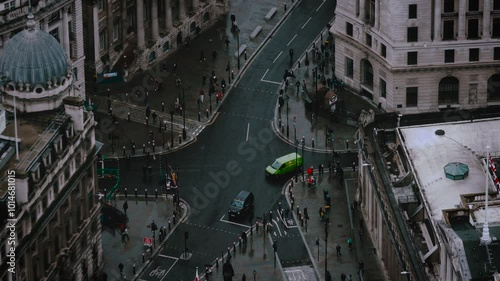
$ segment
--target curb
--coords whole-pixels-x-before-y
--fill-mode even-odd
[[[180,199],[180,203],[181,207],[184,211],[184,214],[175,225],[168,234],[166,238],[157,246],[152,255],[150,259],[149,259],[144,263],[142,265],[137,272],[132,278],[131,280],[137,280],[137,279],[144,271],[149,265],[158,255],[163,246],[167,241],[168,239],[180,224],[182,221],[183,223],[190,213],[190,208],[186,201],[182,199]]]
[[[317,280],[321,280],[317,263],[312,254],[311,250],[308,245],[301,227],[299,227],[298,228],[298,229],[303,241],[307,251],[310,259],[313,265],[315,273],[316,273]],[[290,186],[290,182],[292,182],[293,178],[286,182],[281,191],[285,193],[285,197],[287,201],[288,206],[291,207],[290,200],[289,196],[287,191]],[[297,225],[298,226],[300,226],[300,222],[299,222],[295,212],[290,212],[292,213],[294,220]],[[313,175],[315,170],[314,171],[313,169]]]

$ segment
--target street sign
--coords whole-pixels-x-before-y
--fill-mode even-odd
[[[153,244],[153,238],[149,237],[145,237],[143,238],[144,246],[146,246],[151,247]]]

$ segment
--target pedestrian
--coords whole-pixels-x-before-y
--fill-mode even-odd
[[[323,220],[324,212],[323,207],[320,207],[319,210],[319,218],[321,222]]]
[[[229,42],[228,37],[226,37],[225,41],[226,49],[227,52],[228,48],[230,41]]]
[[[341,281],[345,281],[346,279],[346,275],[343,273],[341,273],[341,278],[340,276],[341,280]]]
[[[119,268],[120,273],[122,276],[123,273],[124,265],[121,263],[120,262],[118,266]]]
[[[205,94],[203,89],[200,89],[199,95],[200,93],[200,100],[203,104],[204,100],[204,96]]]
[[[125,216],[127,216],[128,203],[126,200],[123,204],[123,207]]]
[[[360,260],[358,263],[358,273],[361,274],[363,273],[364,265],[363,261]]]
[[[347,241],[349,249],[350,251],[352,248],[353,241],[351,237],[349,237]]]
[[[340,244],[337,244],[336,249],[336,253],[337,257],[341,256],[341,248]]]
[[[120,232],[123,233],[125,229],[125,225],[126,224],[122,223],[120,225]]]
[[[223,266],[223,280],[226,281],[232,281],[232,279],[235,274],[234,275],[234,270],[230,262],[230,260],[229,258]]]
[[[346,280],[350,281],[354,280],[351,278],[353,278],[351,273],[350,275],[349,273],[348,279]]]
[[[356,164],[357,163],[353,162],[352,167],[353,172],[355,172],[356,168]]]

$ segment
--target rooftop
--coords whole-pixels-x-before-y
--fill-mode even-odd
[[[484,192],[485,184],[485,179],[483,166],[481,159],[486,153],[486,146],[491,146],[490,153],[494,156],[500,156],[500,119],[492,119],[490,120],[462,123],[442,124],[401,128],[401,133],[404,139],[403,144],[411,161],[412,166],[431,211],[434,220],[441,220],[443,215],[441,210],[459,207],[461,202],[460,198],[461,194],[479,193]],[[469,176],[463,180],[453,180],[446,178],[443,167],[450,162],[460,162],[466,164],[469,168]],[[446,133],[441,136],[434,134],[439,128]]]

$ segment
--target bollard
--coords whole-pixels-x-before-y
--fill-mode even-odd
[[[286,12],[287,11],[287,7],[285,3],[284,5],[284,11]]]
[[[145,190],[145,198],[147,202],[148,193],[146,188]]]
[[[229,260],[230,255],[231,257],[230,252],[230,248],[229,246],[227,250],[228,258]]]
[[[156,188],[155,191],[155,199],[158,199],[158,192]]]
[[[163,101],[162,104],[162,112],[164,112],[165,107]]]
[[[201,111],[198,111],[198,121],[201,121]]]
[[[233,242],[233,253],[235,257],[236,254],[236,242]]]
[[[130,118],[131,120],[130,116],[130,112],[127,113],[127,119],[129,123],[131,121]]]
[[[173,218],[173,223],[175,226],[176,222],[176,216],[174,213]]]
[[[217,257],[215,263],[216,269],[218,269],[219,265],[219,260]]]
[[[302,228],[304,225],[304,219],[301,215],[300,219],[300,223]]]
[[[137,200],[138,193],[137,188],[135,188],[135,196]]]
[[[171,229],[171,224],[169,220],[168,222],[168,230],[170,233]]]
[[[142,262],[145,263],[145,256],[143,252],[142,257]]]
[[[315,146],[315,141],[313,137],[312,139],[312,147],[314,150]]]
[[[231,72],[232,79],[234,79],[234,71],[232,69]]]
[[[136,266],[134,263],[133,268],[133,273],[135,276],[136,272]]]
[[[242,244],[242,239],[243,238],[239,237],[239,249],[241,252]]]
[[[245,49],[244,55],[244,59],[247,60],[247,53]]]
[[[127,189],[126,187],[124,191],[125,197],[126,198],[128,198],[128,194]]]
[[[300,209],[298,204],[296,207],[296,211],[297,217],[300,213]]]
[[[179,144],[181,144],[182,140],[182,136],[180,134],[179,136]]]
[[[209,118],[209,111],[210,110],[206,109],[206,118]]]

